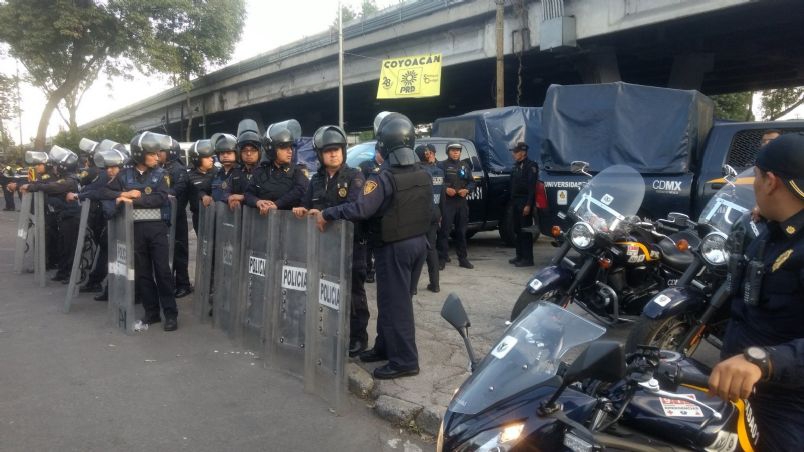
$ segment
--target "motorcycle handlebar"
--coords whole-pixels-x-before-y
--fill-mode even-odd
[[[704,374],[696,373],[686,373],[679,369],[678,379],[678,383],[697,387],[702,388],[708,388],[709,386],[708,379],[709,381],[709,376]]]

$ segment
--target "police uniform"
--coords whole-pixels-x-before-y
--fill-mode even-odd
[[[234,169],[229,179],[229,184],[228,182],[224,194],[224,201],[227,202],[230,194],[244,195],[253,177],[257,165],[251,166],[243,165]]]
[[[212,182],[216,177],[217,170],[214,168],[206,172],[201,172],[198,168],[194,168],[189,172],[188,191],[188,201],[192,216],[192,222],[194,231],[198,232],[199,210],[199,203],[204,195],[212,192]]]
[[[522,229],[533,225],[533,219],[535,199],[535,191],[538,178],[538,164],[526,157],[523,161],[514,163],[511,176],[511,202],[513,206],[513,221],[514,229],[517,234],[516,241],[516,256],[512,263],[518,266],[533,266],[533,238],[531,233]],[[528,151],[528,146],[524,143],[519,143],[512,152],[519,150]],[[526,207],[530,207],[530,214],[525,216],[523,212]]]
[[[237,164],[227,171],[223,168],[219,168],[210,182],[209,192],[202,191],[200,196],[211,196],[215,202],[225,202],[226,189],[228,189],[231,177],[238,165]]]
[[[245,193],[245,200],[247,205],[256,208],[258,200],[269,200],[274,202],[279,210],[288,210],[301,205],[301,201],[308,183],[304,170],[296,165],[284,165],[278,166],[271,162],[265,162],[256,168]]]
[[[14,182],[14,175],[10,166],[6,166],[0,174],[0,186],[2,187],[5,201],[5,205],[4,210],[9,211],[14,211],[15,209],[14,195],[13,192],[7,189],[7,185],[12,182]]]
[[[442,206],[442,217],[441,226],[438,236],[438,247],[439,259],[442,267],[448,260],[448,254],[449,248],[448,241],[451,229],[455,225],[455,240],[456,250],[461,266],[471,267],[467,258],[466,234],[468,223],[468,201],[466,197],[462,197],[456,193],[454,196],[448,196],[445,191],[445,196]],[[451,188],[457,191],[465,188],[471,193],[476,185],[473,179],[470,165],[466,161],[448,159],[439,164],[444,173],[444,188]]]
[[[359,168],[367,181],[370,175],[379,173],[382,166],[381,164],[377,162],[375,158],[359,163]],[[374,257],[373,248],[369,242],[366,253],[366,269],[367,273],[366,282],[372,283],[375,282]],[[361,228],[365,228],[365,226],[361,226]]]
[[[428,271],[429,281],[428,290],[435,292],[440,292],[439,258],[437,247],[437,241],[439,226],[441,219],[441,206],[444,196],[444,172],[436,163],[430,164],[423,161],[420,166],[430,175],[432,183],[433,197],[433,205],[430,225],[427,234],[428,248],[426,262]],[[414,276],[413,287],[416,287],[424,265],[414,270]]]
[[[73,201],[69,202],[64,198],[67,193],[78,191],[78,177],[74,174],[66,174],[57,179],[43,176],[41,181],[28,184],[28,192],[34,192],[41,191],[47,195],[48,210],[51,218],[51,236],[46,239],[47,249],[52,252],[52,258],[58,270],[52,280],[65,283],[69,281],[78,233],[80,218],[80,203]]]
[[[189,242],[186,211],[188,202],[188,192],[189,176],[185,166],[176,158],[165,163],[164,169],[169,176],[169,186],[170,194],[176,198],[176,223],[175,228],[173,269],[176,293],[178,295],[184,293],[185,295],[191,291],[191,286],[188,269],[189,261]]]
[[[108,246],[106,228],[106,221],[98,191],[102,187],[109,181],[105,171],[99,171],[97,167],[82,168],[78,175],[81,188],[77,195],[78,204],[88,199],[91,204],[87,224],[98,247],[97,263],[90,274],[82,291],[99,291],[101,284],[108,272],[108,266],[103,264],[107,261]]]
[[[799,450],[804,441],[804,208],[783,222],[768,221],[766,229],[746,247],[744,265],[732,267],[731,278],[737,281],[731,302],[731,316],[724,339],[721,355],[724,359],[741,353],[763,370],[763,380],[757,383],[755,391],[749,400],[759,431],[758,450]],[[765,146],[758,156],[756,166],[787,180],[791,191],[804,201],[804,134],[796,137],[783,136]],[[749,348],[756,349],[767,355],[768,363],[753,361],[749,356]]]

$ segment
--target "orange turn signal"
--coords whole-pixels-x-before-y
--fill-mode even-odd
[[[603,269],[608,269],[611,267],[612,263],[611,259],[605,258],[606,257],[602,257],[598,259],[598,261],[599,267]]]
[[[561,234],[561,229],[560,227],[556,225],[551,228],[551,235],[555,238],[559,237]]]
[[[685,252],[689,249],[689,245],[688,241],[684,239],[680,239],[676,244],[676,248],[680,251]]]

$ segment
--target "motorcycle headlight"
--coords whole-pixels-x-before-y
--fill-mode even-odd
[[[454,452],[503,452],[510,451],[520,438],[524,427],[524,423],[517,423],[495,429],[489,430],[480,433],[458,447]]]
[[[574,247],[582,250],[590,248],[594,242],[594,230],[591,225],[585,222],[578,222],[573,225],[569,232],[570,241]]]
[[[708,264],[717,266],[726,265],[728,258],[728,254],[725,249],[725,244],[727,236],[719,232],[711,232],[704,237],[700,246],[700,251],[703,258]]]

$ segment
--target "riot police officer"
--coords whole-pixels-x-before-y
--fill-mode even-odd
[[[468,259],[467,254],[466,235],[468,223],[468,215],[469,211],[467,197],[475,187],[470,165],[465,161],[460,160],[463,147],[460,143],[448,143],[447,148],[448,159],[439,164],[445,173],[444,177],[445,195],[442,207],[442,217],[441,226],[438,237],[439,268],[443,270],[448,260],[449,249],[448,241],[451,230],[455,225],[455,243],[460,267],[470,269],[474,268]]]
[[[301,136],[301,129],[298,122],[294,120],[289,120],[270,125],[265,133],[264,145],[267,152],[267,161],[263,163],[255,170],[245,195],[246,204],[259,209],[261,215],[266,215],[270,209],[288,210],[301,205],[301,200],[308,183],[305,171],[302,167],[292,164],[293,150],[293,143]]]
[[[162,149],[170,148],[172,142],[169,136],[148,132],[134,135],[130,145],[134,167],[124,168],[102,191],[101,196],[105,199],[114,199],[116,203],[132,203],[134,208],[135,290],[145,309],[144,324],[160,323],[160,305],[164,318],[164,331],[175,331],[178,326],[177,320],[178,314],[172,273],[170,268],[168,239],[170,214],[168,174],[159,164],[158,152]]]
[[[303,207],[293,208],[294,214],[300,218],[308,213],[308,209],[315,209],[321,211],[329,207],[357,200],[365,182],[362,172],[358,169],[349,167],[346,163],[346,133],[336,125],[320,127],[313,136],[313,143],[320,163],[319,170],[313,175],[303,201]],[[359,227],[355,227],[353,246],[350,323],[350,335],[349,356],[354,357],[364,351],[368,342],[367,325],[370,317],[365,289],[366,269],[365,261],[366,255],[366,240]]]
[[[238,150],[236,143],[236,137],[230,134],[219,133],[214,135],[209,139],[219,162],[222,166],[215,174],[211,182],[209,193],[202,190],[201,194],[202,200],[205,206],[209,206],[212,202],[225,202],[224,198],[230,182],[230,178],[238,164],[239,159]]]
[[[441,220],[441,205],[443,201],[444,181],[444,172],[438,165],[436,159],[436,149],[433,144],[419,145],[416,149],[417,156],[420,160],[420,166],[430,174],[433,187],[433,206],[430,227],[427,233],[428,249],[426,261],[429,279],[429,283],[427,289],[435,293],[440,292],[439,275],[439,263],[437,245],[437,236]],[[414,270],[414,282],[413,286],[416,288],[423,266]]]
[[[14,181],[14,176],[12,167],[10,165],[6,165],[0,173],[0,188],[1,186],[3,191],[5,203],[4,211],[14,211],[15,209],[14,195],[12,191],[7,188],[9,184]]]
[[[532,225],[535,199],[535,191],[538,178],[538,165],[527,157],[529,146],[523,142],[518,142],[511,151],[514,159],[514,164],[511,177],[511,197],[510,202],[513,207],[513,216],[514,228],[517,234],[516,243],[516,256],[508,262],[518,267],[534,266],[533,255],[533,238],[531,233],[522,229]]]
[[[426,234],[431,221],[432,195],[432,183],[429,174],[416,165],[417,158],[413,150],[415,136],[413,124],[405,115],[391,113],[384,117],[377,129],[378,148],[389,166],[368,179],[357,201],[330,207],[316,214],[319,228],[323,229],[328,221],[343,219],[354,221],[370,219],[370,239],[374,244],[377,274],[377,302],[378,306],[377,337],[373,348],[362,353],[359,358],[366,363],[388,360],[387,364],[374,370],[373,374],[376,379],[388,379],[419,374],[418,352],[415,341],[415,324],[411,294],[413,269],[424,261],[427,247]]]
[[[245,199],[245,192],[261,159],[261,141],[256,122],[250,119],[243,119],[238,126],[238,132],[236,144],[240,158],[241,166],[235,169],[231,176],[225,196],[226,201],[232,209],[242,204]]]
[[[192,146],[189,153],[190,157],[190,164],[192,168],[189,174],[188,195],[188,201],[192,215],[192,222],[194,231],[198,232],[199,210],[199,203],[202,199],[204,193],[212,193],[211,185],[216,173],[216,168],[213,160],[214,150],[209,139],[195,141]],[[210,196],[204,205],[208,206],[211,203],[212,199]]]
[[[379,151],[376,148],[374,154],[374,159],[364,161],[359,164],[359,167],[365,178],[367,180],[371,174],[379,173],[380,170],[384,161]],[[373,249],[370,243],[369,243],[366,260],[367,264],[367,277],[366,282],[371,283],[375,283],[375,277],[374,262]],[[377,133],[376,128],[373,133]],[[378,121],[376,125],[380,125]]]
[[[189,243],[186,211],[188,202],[187,192],[189,180],[187,168],[180,161],[181,148],[178,140],[172,139],[170,148],[160,150],[159,155],[160,162],[169,176],[169,186],[170,194],[176,198],[176,223],[175,227],[173,268],[175,291],[175,298],[181,298],[192,293],[193,289],[190,283],[188,270],[189,260]]]
[[[746,399],[756,424],[748,426],[751,431],[758,427],[759,434],[757,450],[798,450],[804,442],[804,317],[804,171],[804,133],[788,133],[768,143],[758,153],[754,169],[754,187],[759,214],[767,221],[767,227],[743,249],[732,251],[735,265],[730,265],[732,286],[731,315],[721,350],[722,361],[713,370],[709,380],[710,391],[727,400]],[[739,259],[743,251],[747,262]]]

